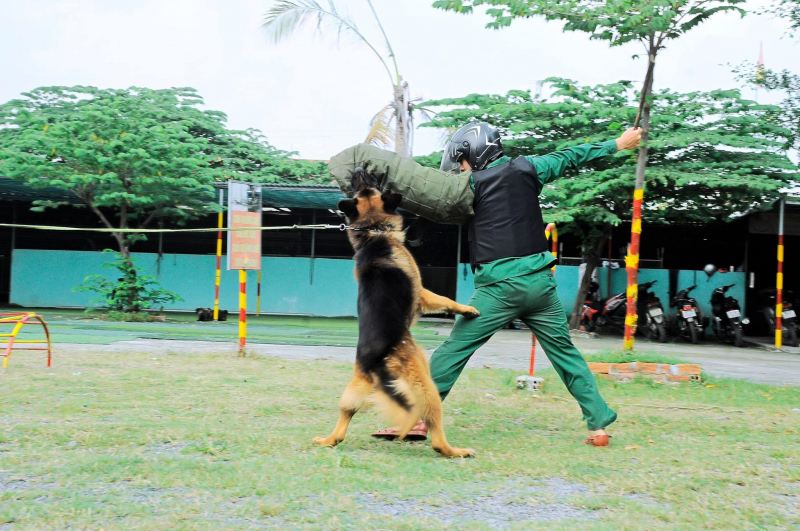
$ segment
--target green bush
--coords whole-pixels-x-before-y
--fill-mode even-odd
[[[159,307],[182,299],[178,294],[162,288],[153,277],[140,275],[136,272],[136,266],[129,257],[124,257],[118,252],[108,249],[103,252],[109,252],[115,255],[114,261],[103,265],[117,270],[120,275],[115,282],[100,274],[89,275],[85,277],[82,285],[78,287],[76,291],[91,292],[100,295],[96,301],[99,307],[109,310],[109,318],[113,314],[125,320],[149,320],[146,313],[144,319],[136,319],[134,315],[143,313],[143,310]]]

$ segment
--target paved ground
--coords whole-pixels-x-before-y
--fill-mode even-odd
[[[800,349],[787,348],[785,352],[772,352],[763,347],[738,348],[711,342],[695,345],[680,342],[661,344],[638,339],[636,348],[644,352],[658,353],[692,362],[700,363],[705,371],[716,376],[741,378],[760,383],[800,386]],[[527,371],[530,351],[530,333],[526,331],[503,330],[497,334],[472,357],[468,367],[491,367],[516,369],[522,372]],[[55,358],[58,363],[61,356],[77,350],[90,350],[140,353],[146,351],[163,354],[174,352],[236,352],[235,342],[156,340],[147,340],[120,341],[109,345],[59,345]],[[247,349],[254,353],[291,359],[323,359],[351,362],[354,356],[354,348],[345,347],[250,344]],[[593,338],[581,334],[574,334],[576,346],[585,354],[619,350],[622,338],[612,336]],[[537,351],[536,364],[537,370],[551,366],[539,347]],[[449,328],[444,322],[439,331],[444,335],[449,332]]]

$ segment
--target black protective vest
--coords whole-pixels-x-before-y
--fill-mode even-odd
[[[523,156],[506,163],[472,173],[475,185],[474,210],[475,214],[470,223],[469,232],[471,259],[473,269],[479,264],[487,263],[502,258],[527,256],[547,250],[547,241],[544,235],[544,224],[538,198],[541,187],[534,166]]]

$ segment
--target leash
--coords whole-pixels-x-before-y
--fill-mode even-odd
[[[220,232],[263,231],[294,230],[338,230],[343,232],[348,230],[370,232],[403,232],[408,229],[389,229],[373,227],[361,227],[348,225],[344,223],[338,224],[311,224],[303,225],[299,224],[280,226],[244,227],[238,228],[187,228],[181,229],[149,228],[138,228],[76,227],[18,224],[0,223],[0,228],[9,228],[54,231],[88,232],[109,233],[195,233]]]

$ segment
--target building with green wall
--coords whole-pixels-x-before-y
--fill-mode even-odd
[[[356,287],[352,272],[352,251],[343,232],[336,230],[295,230],[293,225],[342,223],[335,206],[343,196],[337,188],[324,186],[263,186],[263,225],[275,229],[262,232],[263,276],[261,312],[268,313],[338,316],[355,315]],[[693,294],[706,312],[711,290],[719,284],[736,284],[731,294],[746,303],[750,314],[756,310],[756,291],[774,285],[775,212],[764,212],[730,223],[714,223],[702,226],[646,226],[643,240],[641,282],[656,279],[655,290],[666,307],[674,292],[693,283],[699,286]],[[88,274],[114,273],[102,265],[111,258],[101,250],[115,246],[109,235],[86,232],[51,233],[26,229],[0,228],[0,301],[23,306],[50,307],[84,307],[92,303],[91,294],[74,290]],[[179,294],[182,300],[164,308],[168,310],[192,310],[213,305],[215,231],[205,233],[152,235],[134,247],[134,258],[145,274],[155,277],[166,288]],[[420,265],[424,284],[434,291],[466,302],[473,290],[466,232],[457,226],[435,224],[408,216],[407,244]],[[31,190],[12,180],[0,178],[0,223],[88,227],[99,226],[95,215],[85,209],[67,207],[32,213],[30,201],[47,196],[47,191]],[[577,288],[579,256],[577,242],[562,230],[556,276],[565,309],[571,310]],[[791,273],[800,261],[800,206],[791,203],[786,219],[786,288],[796,288],[797,278]],[[622,266],[629,227],[622,225],[612,231],[608,249],[602,258],[611,265]],[[624,269],[611,267],[599,270],[601,297],[625,290]],[[222,271],[221,307],[236,310],[238,281],[234,272]],[[256,310],[256,272],[249,273],[249,310]],[[699,270],[709,261],[731,272],[707,277]],[[216,216],[211,213],[188,226],[200,228],[216,226]]]

